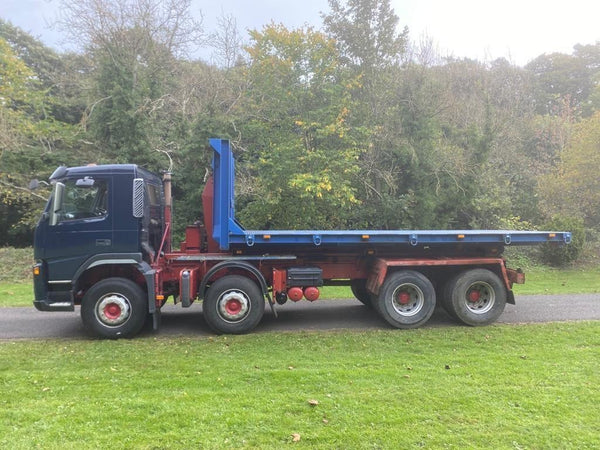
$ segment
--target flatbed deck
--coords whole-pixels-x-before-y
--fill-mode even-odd
[[[267,249],[274,246],[301,245],[310,247],[331,246],[405,246],[409,247],[451,245],[462,244],[483,246],[534,245],[546,242],[554,242],[558,244],[571,243],[571,232],[537,231],[491,230],[245,230],[235,218],[234,197],[234,160],[228,140],[211,139],[210,143],[214,150],[213,169],[215,201],[213,208],[213,239],[218,243],[221,250],[229,250],[231,246],[259,247]]]
[[[243,244],[248,246],[273,244],[282,245],[312,245],[316,246],[327,245],[368,245],[372,246],[405,244],[409,246],[450,244],[530,245],[548,242],[569,243],[571,238],[570,233],[558,232],[515,231],[501,230],[245,230],[240,232],[232,233],[228,235],[229,245],[236,245]]]

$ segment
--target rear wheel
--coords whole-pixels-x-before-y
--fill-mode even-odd
[[[211,328],[218,333],[233,334],[244,334],[255,328],[261,320],[264,313],[265,302],[261,292],[256,283],[247,277],[236,275],[230,275],[219,279],[210,286],[203,304],[203,310],[205,319]]]
[[[446,281],[443,286],[440,295],[442,296],[438,300],[441,305],[446,312],[455,320],[459,320],[457,316],[454,311],[452,304],[452,293],[455,288],[456,279],[459,277],[455,276]]]
[[[148,311],[146,296],[143,290],[136,284],[128,279],[120,278],[110,278],[96,283],[87,291],[82,300],[81,313],[82,320],[86,328],[98,336],[114,339],[122,337],[131,337],[137,334],[142,328],[145,322]]]
[[[376,300],[376,309],[379,313],[388,323],[397,328],[416,328],[427,322],[433,313],[436,303],[435,289],[429,279],[419,272],[411,271],[401,271],[389,275],[384,283]]]
[[[473,269],[460,274],[448,283],[445,290],[444,306],[451,316],[468,325],[473,326],[487,325],[496,321],[505,309],[507,295],[507,290],[500,278],[492,272],[486,269]]]
[[[362,279],[356,279],[351,281],[351,288],[352,292],[356,299],[365,305],[371,307],[372,303],[373,295],[367,290],[366,285],[366,280]]]

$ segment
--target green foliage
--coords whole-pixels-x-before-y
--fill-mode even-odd
[[[560,267],[568,265],[578,259],[582,253],[586,243],[586,234],[584,224],[580,218],[569,216],[555,216],[552,220],[545,224],[544,228],[550,231],[570,231],[572,234],[572,241],[569,245],[561,246],[545,244],[541,247],[541,258],[544,263]]]
[[[24,188],[31,178],[43,178],[39,175],[48,172],[47,164],[56,165],[62,146],[72,146],[74,131],[72,127],[53,118],[49,113],[54,102],[47,89],[43,87],[37,73],[20,59],[7,41],[0,37],[0,212],[0,245],[12,244],[21,245],[31,244],[31,229],[38,215],[37,211],[43,204],[40,198]],[[0,31],[4,29],[0,22]]]
[[[358,204],[353,183],[358,171],[357,161],[361,151],[361,128],[351,129],[347,122],[353,112],[350,91],[353,86],[353,79],[344,80],[334,43],[323,35],[310,29],[290,31],[281,26],[272,25],[264,28],[262,32],[252,31],[253,45],[248,49],[251,59],[248,71],[252,86],[246,94],[247,105],[262,112],[260,116],[252,118],[244,128],[246,135],[260,146],[261,153],[241,157],[242,162],[247,161],[251,171],[260,175],[251,197],[241,191],[241,202],[248,202],[240,212],[241,220],[249,227],[274,228],[332,228],[345,225],[350,208]]]
[[[188,0],[112,0],[104,2],[64,0],[62,24],[80,53],[58,54],[13,25],[0,20],[0,241],[23,245],[31,241],[31,229],[44,202],[24,188],[31,178],[45,179],[58,164],[76,165],[94,162],[133,162],[157,171],[172,165],[175,183],[175,234],[180,238],[186,225],[201,218],[200,194],[211,154],[205,143],[209,137],[230,138],[238,161],[237,211],[244,225],[253,228],[502,228],[529,224],[540,227],[543,219],[557,214],[583,218],[585,226],[596,231],[600,227],[597,174],[600,45],[576,46],[572,55],[543,55],[522,69],[502,59],[486,63],[442,58],[409,42],[409,35],[387,0],[330,0],[321,32],[307,26],[293,31],[275,23],[250,32],[247,48],[238,48],[241,39],[232,20],[219,21],[218,46],[226,61],[216,64],[190,60],[185,51],[201,29],[190,17]]]
[[[558,112],[562,106],[563,102],[567,102],[569,107],[581,108],[591,93],[594,83],[592,74],[585,59],[577,56],[558,53],[541,55],[529,63],[525,68],[534,74],[537,110],[541,114],[554,113]]]
[[[332,11],[322,15],[326,31],[335,39],[345,62],[351,66],[355,67],[369,78],[375,69],[380,68],[397,63],[406,50],[408,30],[405,28],[401,34],[397,33],[399,20],[391,6],[389,0],[348,0],[344,2],[337,0],[327,0]]]
[[[594,115],[574,125],[572,134],[565,147],[559,155],[560,158],[555,168],[550,172],[540,177],[540,190],[546,211],[550,214],[557,214],[582,218],[587,226],[596,229],[600,228],[600,176],[600,153],[598,149],[600,145],[600,112],[596,112]]]
[[[161,168],[161,155],[153,146],[153,137],[162,132],[162,122],[153,117],[160,102],[160,98],[169,86],[168,73],[165,69],[171,55],[166,51],[158,64],[151,52],[160,45],[154,42],[140,30],[128,30],[119,40],[110,41],[94,52],[95,69],[94,74],[96,97],[94,110],[90,111],[87,122],[91,136],[98,142],[103,151],[104,158],[113,162],[127,163],[134,162],[157,171]],[[131,43],[139,43],[137,47]]]

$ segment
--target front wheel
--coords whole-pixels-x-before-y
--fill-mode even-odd
[[[138,285],[128,279],[120,278],[108,278],[97,283],[88,290],[82,299],[81,316],[85,327],[99,337],[114,339],[122,337],[129,338],[137,334],[143,328],[148,312],[148,307],[145,293]]]
[[[506,304],[507,290],[500,278],[492,272],[486,269],[473,269],[460,274],[449,282],[445,291],[444,306],[452,316],[465,324],[472,326],[478,326],[487,325],[496,321],[504,310]]]
[[[244,334],[255,328],[261,320],[264,313],[265,301],[259,288],[256,283],[247,277],[236,275],[229,275],[219,279],[210,286],[203,304],[203,310],[205,319],[211,328],[218,333],[233,334]]]
[[[427,277],[417,271],[401,271],[389,275],[380,290],[379,296],[375,299],[376,309],[387,322],[396,328],[410,329],[418,327],[427,322],[433,313],[436,305],[435,289]]]

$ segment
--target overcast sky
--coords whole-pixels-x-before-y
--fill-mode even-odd
[[[425,35],[433,40],[442,56],[448,55],[486,60],[505,57],[515,64],[522,65],[541,54],[554,52],[571,53],[575,44],[594,44],[600,40],[600,0],[391,0],[392,6],[400,20],[400,27],[409,26],[410,40],[417,40]],[[240,30],[259,28],[272,21],[293,28],[308,24],[320,29],[321,23],[320,13],[329,11],[327,0],[223,0],[219,1],[192,0],[192,13],[203,12],[205,28],[210,31],[220,13],[231,14],[236,18]],[[60,33],[50,27],[59,9],[59,0],[0,0],[0,16],[39,38],[46,44],[59,50],[64,48]]]

